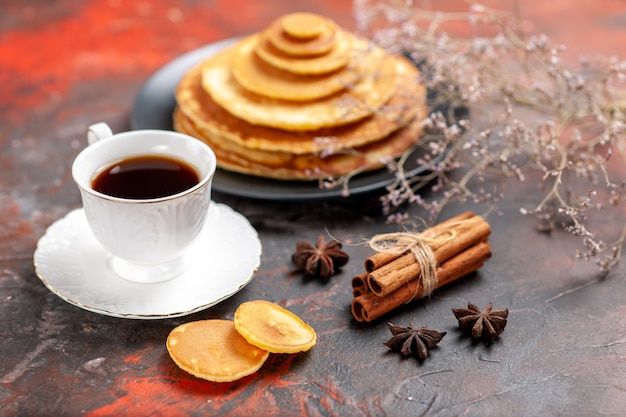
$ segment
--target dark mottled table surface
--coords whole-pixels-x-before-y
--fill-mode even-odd
[[[260,30],[281,13],[308,10],[327,15],[349,30],[355,28],[351,2],[339,0],[249,1],[237,0],[135,1],[97,0],[0,1],[0,318],[0,415],[39,416],[205,415],[418,416],[467,416],[626,415],[626,284],[623,265],[601,279],[594,266],[574,258],[580,243],[561,231],[548,236],[536,232],[534,220],[518,213],[524,199],[538,196],[537,179],[503,184],[509,197],[501,202],[502,216],[490,216],[493,256],[479,272],[435,292],[430,300],[414,302],[371,324],[357,324],[349,312],[352,276],[360,272],[370,250],[361,244],[345,247],[352,260],[328,282],[304,280],[289,261],[297,241],[314,241],[321,232],[352,243],[381,232],[396,231],[381,215],[376,194],[356,199],[292,203],[252,200],[215,192],[214,199],[244,214],[258,231],[263,248],[260,268],[251,283],[227,301],[189,316],[158,320],[128,320],[99,315],[71,305],[48,290],[35,274],[32,255],[39,239],[51,224],[81,203],[70,174],[71,161],[86,144],[86,126],[104,120],[116,131],[130,130],[129,114],[141,86],[156,69],[184,53],[212,42]],[[258,373],[231,383],[213,383],[192,377],[178,368],[168,356],[164,341],[173,327],[188,321],[209,318],[232,318],[237,305],[251,299],[269,299],[297,313],[318,331],[318,344],[309,352],[296,355],[273,355]],[[590,1],[521,1],[527,28],[571,45],[567,55],[623,52],[626,36],[626,10],[621,0]],[[459,333],[451,309],[469,302],[509,309],[509,324],[493,345],[473,344]],[[388,320],[401,325],[411,323],[449,332],[423,363],[391,354],[382,342],[389,337]],[[601,228],[622,227],[623,219],[598,219]],[[443,212],[444,218],[473,207],[454,206]],[[447,1],[440,4],[449,10],[465,3]],[[414,208],[410,214],[419,217],[425,214]]]

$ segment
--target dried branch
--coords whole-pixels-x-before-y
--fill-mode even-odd
[[[406,175],[403,162],[389,166],[396,178],[381,201],[383,211],[390,221],[405,221],[408,215],[400,213],[405,204],[416,204],[427,210],[432,222],[448,204],[469,202],[496,207],[504,196],[498,189],[486,189],[486,177],[496,175],[524,182],[530,173],[538,173],[543,179],[546,194],[537,202],[527,201],[520,213],[538,216],[540,229],[548,232],[560,226],[581,240],[585,249],[576,254],[580,259],[595,260],[605,274],[619,263],[626,238],[626,228],[612,243],[606,243],[590,229],[590,209],[619,208],[626,195],[626,181],[615,182],[606,166],[610,158],[622,157],[626,142],[626,95],[623,88],[626,77],[626,62],[610,57],[593,62],[582,60],[577,70],[566,67],[561,60],[564,46],[552,45],[546,36],[525,34],[521,29],[522,18],[517,11],[504,12],[473,3],[466,12],[440,12],[423,9],[403,0],[355,0],[355,14],[360,32],[391,51],[408,55],[422,70],[422,78],[415,82],[425,82],[431,98],[431,108],[435,109],[425,123],[424,151],[416,162],[428,168],[428,172],[414,176]],[[447,24],[463,22],[475,31],[473,38],[454,38],[444,30]],[[470,118],[458,109],[469,109]]]

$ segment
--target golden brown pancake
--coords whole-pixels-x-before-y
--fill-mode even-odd
[[[301,38],[295,37],[286,31],[283,25],[283,20],[288,22],[291,16],[285,15],[275,20],[266,30],[264,34],[275,47],[286,54],[294,56],[312,56],[327,53],[336,45],[337,39],[336,35],[339,29],[332,20],[324,18],[316,28],[317,34],[313,37]],[[295,26],[291,23],[291,27]]]
[[[354,36],[348,33],[342,32],[337,34],[338,38],[337,44],[332,50],[325,54],[301,57],[288,55],[273,46],[265,36],[259,36],[258,44],[255,50],[257,56],[270,65],[278,69],[296,74],[305,75],[314,75],[325,74],[336,71],[344,67],[350,62],[352,54],[352,44]]]
[[[197,377],[216,382],[227,382],[236,380],[256,372],[263,364],[270,353],[251,344],[235,330],[234,321],[217,319],[211,319],[185,323],[173,329],[167,338],[166,345],[168,352],[173,360],[180,368]]]
[[[280,20],[282,29],[289,35],[299,39],[309,39],[317,37],[323,33],[327,20],[321,16],[311,13],[299,12],[301,13],[294,13],[283,16]]]
[[[363,74],[358,83],[338,94],[308,102],[300,102],[270,99],[246,90],[232,76],[231,66],[235,49],[231,48],[209,59],[202,75],[202,86],[215,102],[233,115],[250,123],[293,131],[298,130],[311,130],[348,124],[369,116],[389,100],[395,91],[397,75],[402,69],[402,64],[399,59],[389,56],[380,48],[374,48],[354,61],[362,70]]]
[[[317,154],[292,154],[284,152],[271,152],[244,148],[233,142],[214,135],[206,135],[197,128],[190,119],[186,118],[183,113],[177,110],[174,115],[174,125],[176,130],[200,139],[209,145],[215,152],[219,167],[231,171],[258,176],[282,180],[312,180],[347,174],[356,170],[365,172],[382,167],[392,159],[398,156],[413,145],[418,143],[421,132],[421,118],[416,118],[413,122],[384,138],[378,141],[353,149],[345,149],[340,151]]]
[[[356,66],[347,66],[330,74],[316,75],[302,75],[289,72],[274,67],[258,57],[255,51],[258,47],[260,35],[256,34],[241,41],[232,57],[231,66],[232,74],[237,83],[245,89],[261,96],[277,99],[299,101],[311,101],[330,96],[343,90],[357,81],[362,71]]]
[[[338,149],[357,147],[382,138],[404,125],[414,118],[419,111],[422,118],[425,111],[424,104],[425,87],[417,82],[419,74],[413,65],[406,60],[399,58],[403,63],[403,73],[398,77],[404,88],[397,89],[391,100],[371,116],[352,124],[331,128],[307,131],[290,131],[251,124],[234,116],[221,107],[201,88],[201,76],[205,63],[190,70],[183,78],[176,91],[176,98],[181,110],[204,135],[218,136],[226,140],[233,141],[244,148],[286,152],[297,154],[321,152],[329,148]]]
[[[184,74],[176,90],[177,107],[174,114],[174,128],[204,141],[214,149],[220,168],[245,174],[283,180],[309,180],[353,174],[379,168],[419,142],[426,111],[425,89],[418,70],[408,59],[387,52],[368,41],[343,31],[329,19],[306,13],[296,13],[276,19],[268,29],[245,38],[235,45],[208,58]]]
[[[272,302],[264,300],[253,300],[240,304],[234,314],[235,329],[250,343],[272,353],[291,354],[310,350],[317,343],[317,336],[315,330],[294,313]]]

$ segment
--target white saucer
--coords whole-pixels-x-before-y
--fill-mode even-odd
[[[39,241],[34,254],[35,273],[50,290],[66,301],[81,308],[100,314],[122,318],[153,319],[178,317],[205,309],[233,295],[247,285],[260,265],[261,245],[257,232],[244,216],[225,205],[211,202],[206,225],[201,234],[190,250],[193,261],[189,268],[181,275],[169,281],[151,284],[134,283],[120,277],[111,270],[107,261],[107,253],[93,235],[87,223],[83,209],[75,209],[51,225]]]

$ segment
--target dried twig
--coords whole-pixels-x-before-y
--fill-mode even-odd
[[[417,163],[430,169],[424,174],[409,176],[403,169],[403,164],[388,164],[396,177],[381,202],[389,221],[405,221],[408,217],[400,212],[406,203],[415,204],[427,210],[432,222],[448,204],[469,202],[496,207],[504,196],[499,190],[486,188],[486,178],[495,174],[525,182],[530,173],[538,173],[545,185],[545,194],[538,202],[528,201],[520,209],[521,213],[539,216],[542,230],[549,231],[562,225],[571,234],[581,238],[584,249],[576,255],[581,259],[594,260],[605,274],[618,264],[626,236],[626,228],[614,242],[607,244],[591,230],[590,209],[613,209],[623,215],[619,208],[626,195],[626,181],[615,182],[607,168],[608,159],[623,158],[626,142],[626,96],[623,89],[626,78],[626,62],[614,58],[582,62],[579,69],[566,68],[561,59],[564,47],[551,44],[547,37],[526,35],[520,28],[522,19],[520,14],[503,12],[473,3],[467,12],[444,13],[422,9],[402,0],[355,0],[355,14],[360,31],[385,48],[411,57],[422,69],[424,81],[433,99],[432,108],[453,110],[433,112],[425,122],[425,150]],[[475,36],[471,39],[454,38],[441,29],[451,21],[489,29],[490,36]],[[456,111],[467,107],[473,120]],[[431,191],[427,199],[422,192],[427,189]]]

